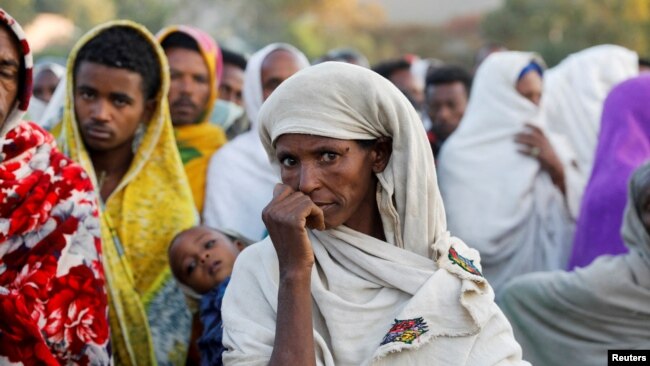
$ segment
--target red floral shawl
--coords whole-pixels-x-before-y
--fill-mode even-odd
[[[107,318],[108,311],[101,258],[101,238],[95,194],[90,180],[82,168],[58,151],[51,135],[33,123],[21,122],[0,139],[0,364],[22,363],[26,365],[93,364],[110,364],[109,330]]]

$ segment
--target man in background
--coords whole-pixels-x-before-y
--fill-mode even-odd
[[[446,65],[435,70],[427,77],[425,90],[426,100],[425,107],[424,122],[434,155],[437,156],[439,150],[444,142],[455,130],[458,127],[467,107],[471,86],[472,78],[468,71],[461,67],[452,65]]]

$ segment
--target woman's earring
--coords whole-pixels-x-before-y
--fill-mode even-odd
[[[145,127],[144,123],[139,123],[139,124],[135,132],[134,137],[132,144],[132,151],[135,155],[141,143],[144,136],[145,131]]]

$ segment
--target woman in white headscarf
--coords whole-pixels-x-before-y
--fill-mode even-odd
[[[245,72],[243,93],[246,113],[251,123],[251,129],[224,146],[212,157],[208,168],[203,216],[204,223],[209,226],[236,232],[252,240],[261,240],[267,233],[261,218],[261,212],[272,196],[273,187],[276,181],[277,172],[272,168],[259,138],[258,130],[257,115],[269,91],[297,70],[309,66],[309,62],[302,52],[289,44],[275,43],[262,48],[249,59]],[[277,84],[264,86],[262,78],[263,65],[269,56],[279,51],[292,53],[295,64],[278,73],[278,78],[268,81]]]
[[[564,183],[564,168],[568,163],[553,136],[544,132],[546,128],[540,116],[540,90],[530,94],[519,87],[527,80],[525,71],[531,68],[531,62],[542,65],[534,54],[521,52],[499,52],[489,56],[478,69],[467,109],[459,127],[444,145],[439,156],[438,167],[440,187],[445,204],[450,230],[460,236],[480,252],[485,276],[498,294],[503,284],[515,276],[532,271],[564,268],[570,247],[573,224],[569,218],[563,195]],[[541,75],[541,68],[530,71]],[[521,135],[527,128],[531,132]],[[536,138],[544,143],[537,143]]]
[[[45,63],[35,64],[34,71],[33,98],[27,113],[28,117],[38,123],[43,116],[46,109],[56,90],[58,85],[65,75],[65,67],[53,62],[43,62]]]
[[[597,142],[604,101],[612,88],[619,83],[638,74],[638,57],[635,52],[616,45],[602,45],[592,47],[569,56],[558,65],[547,71],[544,79],[545,95],[543,106],[550,130],[565,136],[576,155],[575,165],[577,169],[567,170],[566,181],[566,197],[570,212],[575,219],[578,215],[583,193],[592,168]]]
[[[379,75],[361,67],[337,62],[326,62],[299,72],[280,86],[266,102],[259,115],[261,139],[270,159],[281,166],[281,183],[276,186],[273,199],[264,210],[264,220],[269,230],[269,238],[246,249],[238,259],[223,304],[225,365],[469,365],[524,364],[510,327],[493,300],[493,291],[481,274],[478,253],[447,232],[444,209],[437,185],[432,153],[417,113],[399,90]]]
[[[537,273],[524,276],[512,282],[505,288],[501,304],[507,316],[511,319],[518,339],[522,344],[526,356],[536,365],[569,365],[580,366],[607,364],[608,350],[650,349],[650,256],[650,161],[637,169],[630,180],[628,192],[628,200],[621,233],[630,253],[617,256],[603,256],[587,267],[570,272]]]

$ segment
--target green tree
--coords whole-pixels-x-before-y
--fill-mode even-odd
[[[498,41],[512,49],[536,51],[542,55],[550,66],[556,64],[569,54],[594,45],[608,43],[618,44],[632,49],[643,55],[650,51],[647,36],[650,25],[650,0],[597,0],[506,0],[504,6],[488,14],[482,24],[482,31],[485,38]]]

